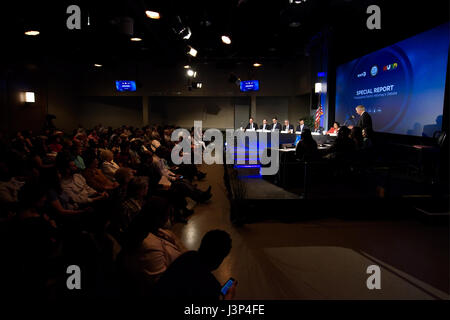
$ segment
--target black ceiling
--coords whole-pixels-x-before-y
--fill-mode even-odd
[[[112,64],[118,61],[153,61],[157,63],[179,63],[187,60],[186,46],[190,45],[198,50],[197,60],[225,62],[230,61],[283,60],[292,59],[307,54],[316,39],[326,34],[330,35],[339,59],[345,59],[389,44],[447,21],[449,14],[448,1],[430,1],[419,6],[410,1],[308,0],[300,4],[292,3],[288,0],[280,1],[247,0],[153,1],[136,0],[108,1],[67,1],[49,2],[17,0],[1,10],[2,49],[9,58],[2,62],[58,58],[80,63],[95,63]],[[66,7],[77,3],[81,8],[83,24],[81,30],[69,31],[66,27]],[[382,8],[382,29],[373,31],[366,28],[366,7],[376,3]],[[144,38],[142,42],[130,42],[129,37],[120,33],[120,22],[123,17],[131,17],[134,21],[134,35]],[[193,31],[190,40],[182,40],[173,30],[178,25],[177,17]],[[161,20],[149,20],[144,13],[149,9],[160,12]],[[41,34],[36,37],[25,37],[24,30],[30,28],[40,30]],[[225,33],[231,35],[232,44],[228,46],[221,43],[220,36]],[[292,27],[290,23],[299,23],[299,27]],[[87,27],[87,16],[91,23]]]

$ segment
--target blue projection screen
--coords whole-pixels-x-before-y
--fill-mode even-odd
[[[336,74],[336,122],[345,123],[352,115],[356,115],[355,110],[356,105],[364,105],[373,120],[373,127],[375,131],[397,134],[431,137],[434,132],[442,129],[442,121],[449,43],[449,23],[440,26],[359,58],[348,63],[338,66]]]
[[[246,81],[241,81],[240,84],[240,90],[243,92],[254,91],[258,91],[259,89],[259,81],[257,80],[250,80]]]
[[[116,90],[120,92],[128,91],[132,91],[132,92],[136,91],[136,82],[134,81],[123,80],[119,80],[117,81],[116,82]]]

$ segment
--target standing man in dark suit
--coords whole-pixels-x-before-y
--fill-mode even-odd
[[[296,128],[296,131],[302,133],[303,133],[303,130],[306,129],[310,129],[305,125],[304,120],[305,119],[299,119],[299,124]]]
[[[257,123],[255,123],[253,118],[251,117],[250,116],[249,122],[245,129],[247,130],[252,129],[256,129],[254,130],[258,129],[258,127]]]
[[[277,121],[277,119],[275,116],[272,120],[273,124],[272,123],[271,131],[279,130],[280,132],[282,129],[281,123],[280,125]]]
[[[263,119],[263,123],[260,128],[260,129],[265,130],[270,130],[271,128],[270,124],[268,123],[266,119]]]
[[[372,120],[370,115],[365,111],[365,107],[362,105],[358,105],[355,109],[357,113],[360,117],[356,125],[356,127],[360,127],[363,131],[363,129],[370,135],[371,135],[373,131],[372,124]],[[353,126],[349,126],[350,130]]]
[[[289,120],[285,120],[284,122],[283,129],[281,130],[291,132],[291,129],[293,132],[294,127],[289,122]]]

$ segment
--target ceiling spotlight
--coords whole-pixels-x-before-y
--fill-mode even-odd
[[[189,65],[185,65],[184,67],[185,69],[189,69],[191,67]]]
[[[260,67],[263,65],[257,62],[252,65],[255,67]]]
[[[221,39],[223,43],[229,45],[227,44],[231,44],[231,40],[230,37],[229,37],[225,35],[224,34],[221,38]]]
[[[295,27],[299,27],[301,25],[300,22],[296,21],[294,21],[290,23],[289,26],[295,28]]]
[[[189,49],[188,54],[194,57],[196,57],[197,53],[197,50],[189,46]]]
[[[25,34],[25,35],[32,36],[36,36],[40,34],[40,32],[36,30],[28,30],[30,31],[26,31]]]
[[[199,89],[203,88],[202,87],[202,82],[192,82],[192,88]]]
[[[192,69],[188,69],[187,71],[187,75],[190,77],[193,77],[195,73]]]
[[[94,64],[95,67],[102,67],[102,64]]]
[[[129,40],[136,42],[142,41],[142,38],[137,37],[133,37]]]
[[[188,40],[191,36],[192,35],[191,31],[189,27],[185,28],[184,28],[181,33],[182,33],[186,34],[183,36],[183,39]]]
[[[148,10],[145,12],[147,17],[151,19],[160,19],[160,14],[157,12]]]

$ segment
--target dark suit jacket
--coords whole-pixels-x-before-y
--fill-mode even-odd
[[[275,125],[275,129],[276,129],[281,131],[282,129],[282,125],[279,123],[275,124],[277,125],[272,124],[271,129],[271,131],[274,127]]]
[[[283,131],[289,130],[293,130],[294,128],[292,124],[289,124],[289,126],[287,129],[285,125],[283,125]]]
[[[303,130],[300,130],[300,125],[297,125],[296,130],[297,131],[301,132],[305,129],[309,129],[306,125],[306,123],[303,127]]]
[[[253,127],[255,130],[258,129],[258,126],[256,122],[253,122]],[[246,129],[250,129],[250,123],[248,123],[245,129],[248,130]]]
[[[370,115],[366,112],[364,112],[360,117],[356,125],[356,126],[362,128],[360,129],[365,129],[370,132],[372,132],[372,120]]]
[[[270,130],[271,129],[271,125],[270,124],[266,124],[266,126],[265,130]],[[263,124],[260,126],[260,129],[265,129],[263,128],[264,126],[264,124]]]

